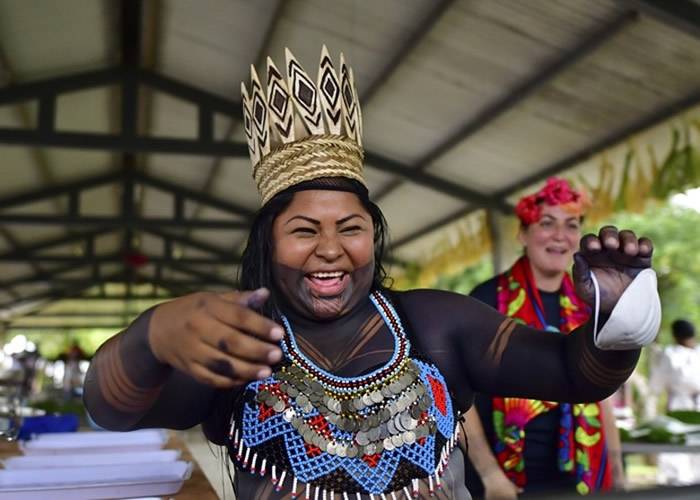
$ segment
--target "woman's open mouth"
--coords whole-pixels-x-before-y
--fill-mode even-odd
[[[320,297],[331,297],[339,295],[343,292],[349,282],[349,273],[342,271],[327,271],[325,272],[314,272],[306,274],[304,278],[306,283],[313,295]]]

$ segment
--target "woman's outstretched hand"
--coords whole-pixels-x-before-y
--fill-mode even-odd
[[[606,226],[601,228],[598,235],[588,234],[581,239],[580,250],[574,256],[573,278],[577,294],[590,305],[594,305],[595,295],[594,285],[589,271],[593,271],[600,287],[600,311],[607,313],[611,312],[623,293],[639,272],[651,267],[653,248],[651,240],[643,237],[638,239],[634,232],[627,230],[619,230],[613,226]]]
[[[282,352],[278,345],[284,334],[282,327],[255,311],[269,298],[269,290],[262,288],[251,292],[231,292],[221,293],[201,292],[187,295],[157,306],[151,318],[148,332],[151,349],[158,360],[188,374],[201,383],[221,388],[228,388],[244,384],[250,380],[261,379],[270,375],[272,366],[282,358]]]

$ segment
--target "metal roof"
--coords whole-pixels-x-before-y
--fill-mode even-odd
[[[284,47],[289,47],[307,69],[315,66],[324,42],[335,56],[342,50],[354,68],[363,110],[367,183],[390,223],[395,263],[414,261],[424,255],[442,229],[477,209],[509,212],[513,194],[700,103],[700,1],[592,0],[335,0],[156,0],[140,1],[75,0],[26,2],[0,0],[0,318],[13,326],[38,325],[42,314],[61,324],[96,325],[103,307],[116,326],[152,300],[197,289],[224,289],[234,286],[237,261],[259,199],[252,180],[240,122],[240,82],[248,77],[251,62],[261,67],[267,55],[282,61]]]

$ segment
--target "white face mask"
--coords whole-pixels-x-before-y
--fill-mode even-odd
[[[598,333],[598,320],[600,304],[600,297],[599,286],[594,276],[592,277],[595,289],[594,332],[594,343],[600,350],[628,350],[640,348],[651,344],[658,334],[661,321],[661,306],[657,288],[657,282],[656,273],[651,269],[646,269],[639,273],[623,293],[602,329]]]

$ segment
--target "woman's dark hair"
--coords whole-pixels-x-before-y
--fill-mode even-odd
[[[671,325],[672,333],[675,338],[681,340],[692,338],[695,336],[695,328],[693,324],[689,321],[684,319],[676,319]]]
[[[357,195],[362,205],[371,216],[374,229],[374,254],[375,264],[372,289],[378,289],[386,286],[387,275],[383,262],[386,246],[388,242],[388,230],[386,221],[379,207],[369,199],[366,187],[356,180],[345,178],[324,178],[301,183],[279,193],[269,200],[258,212],[254,218],[245,249],[242,255],[238,279],[242,290],[254,290],[264,286],[273,291],[272,266],[273,244],[272,231],[275,218],[289,206],[296,192],[311,189],[324,189],[351,192]],[[269,306],[264,308],[264,312],[271,313],[275,310],[273,293]]]

